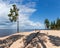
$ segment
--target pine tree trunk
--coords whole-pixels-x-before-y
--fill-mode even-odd
[[[19,33],[19,18],[17,21],[17,33]]]

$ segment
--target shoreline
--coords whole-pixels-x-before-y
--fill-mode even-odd
[[[60,30],[36,30],[36,31],[24,32],[15,33],[7,36],[1,37],[0,36],[0,40],[3,39],[10,37],[8,36],[17,35],[21,35],[19,34],[25,35],[29,35],[31,33],[35,33],[40,31],[40,33],[44,33],[47,34],[48,33],[50,35],[54,35],[55,37],[55,35],[60,37],[60,32],[59,34]]]
[[[34,40],[36,39],[38,40],[38,38],[36,36],[33,35],[36,34],[37,32],[39,32],[38,36],[40,36],[41,41],[46,41],[46,43],[44,42],[44,44],[46,45],[47,48],[51,47],[50,48],[58,48],[58,46],[57,45],[56,46],[54,46],[55,44],[58,44],[59,45],[59,48],[60,48],[60,33],[59,33],[60,31],[57,31],[57,30],[49,30],[49,31],[48,30],[40,30],[40,33],[39,30],[36,30],[36,32],[35,31],[31,31],[31,32],[20,32],[20,33],[16,33],[8,36],[5,36],[5,37],[0,37],[0,47],[5,47],[6,46],[7,47],[8,46],[8,48],[13,48],[14,47],[15,48],[16,47],[16,48],[19,48],[19,47],[22,48],[21,46],[24,46],[24,41],[25,41],[25,39],[27,39],[26,42],[28,42],[29,39],[31,39],[31,37],[33,37],[34,36],[34,38],[32,38]],[[31,45],[27,45],[27,47]],[[34,42],[31,40],[32,43]],[[55,42],[57,42],[57,43],[55,43]],[[58,40],[58,41],[55,41]],[[14,46],[17,45],[17,46]],[[47,33],[49,33],[47,34]],[[44,35],[42,36],[42,35]],[[29,37],[27,38],[27,37]],[[51,42],[51,41],[53,41]],[[20,44],[18,45],[18,44]],[[40,34],[40,35],[39,34]],[[36,42],[36,41],[35,41]],[[53,42],[54,42],[54,43]],[[30,43],[29,43],[30,44]],[[39,43],[40,44],[40,43]],[[7,44],[7,45],[6,45]],[[54,45],[53,44],[54,44]],[[20,46],[21,45],[21,46]]]

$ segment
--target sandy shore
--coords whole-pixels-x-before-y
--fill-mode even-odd
[[[47,33],[49,34],[47,35],[59,36],[60,38],[60,30],[42,30],[39,32],[44,33],[48,34]]]
[[[24,39],[27,38],[27,36],[31,36],[28,40],[32,37],[34,36],[34,33],[40,32],[40,35],[37,36],[41,36],[43,34],[43,36],[39,38],[43,41],[44,40],[46,39],[47,42],[44,42],[45,46],[46,46],[46,48],[60,48],[60,30],[40,30],[40,31],[38,30],[37,31],[31,31],[31,32],[20,32],[20,33],[13,34],[5,37],[2,37],[0,38],[0,47],[2,47],[2,46],[6,46],[6,48],[10,47],[9,48],[23,48],[24,47]],[[5,43],[6,41],[5,42],[1,43],[2,40],[7,40],[9,42]],[[26,48],[28,48],[28,46],[33,46],[29,43],[29,45],[28,44]],[[35,40],[34,38],[36,38],[37,40],[39,39],[36,37],[33,38],[33,40]],[[38,43],[40,45],[41,48],[42,46],[41,43]],[[33,36],[30,35],[31,33]],[[7,44],[7,45],[4,45],[4,44]],[[45,33],[46,35],[44,35]],[[33,42],[32,40],[31,42]],[[21,35],[23,35],[21,36]],[[12,39],[14,39],[12,40]],[[41,34],[42,33],[42,34]],[[42,39],[43,39],[43,40]],[[36,42],[36,41],[35,41]],[[4,44],[3,43],[4,43]],[[10,44],[11,44],[11,45]],[[9,45],[10,45],[10,46]],[[8,46],[8,47],[7,46]],[[5,47],[4,48],[5,48]],[[33,48],[33,47],[32,48]]]

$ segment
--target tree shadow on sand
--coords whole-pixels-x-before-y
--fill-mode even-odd
[[[3,40],[0,40],[0,48],[6,48],[4,47],[9,48],[13,43],[14,42],[24,36],[22,35],[13,35]]]
[[[28,36],[27,36],[25,40],[26,40],[25,43],[25,47],[23,48],[26,48],[26,46],[29,46],[27,45],[32,44],[33,46],[37,46],[35,45],[39,43],[41,44],[43,48],[46,48],[46,45],[45,45],[43,40],[40,39],[41,35],[42,36],[47,34],[40,33],[38,32],[36,33],[32,33]],[[39,36],[40,36],[40,37],[39,38]]]
[[[48,37],[49,37],[50,42],[56,46],[60,46],[60,37],[56,36],[49,35]]]

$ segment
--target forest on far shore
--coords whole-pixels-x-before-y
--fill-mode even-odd
[[[45,19],[44,23],[45,25],[45,29],[51,29],[60,30],[60,18],[57,18],[57,19],[53,21],[49,21],[49,19]]]

